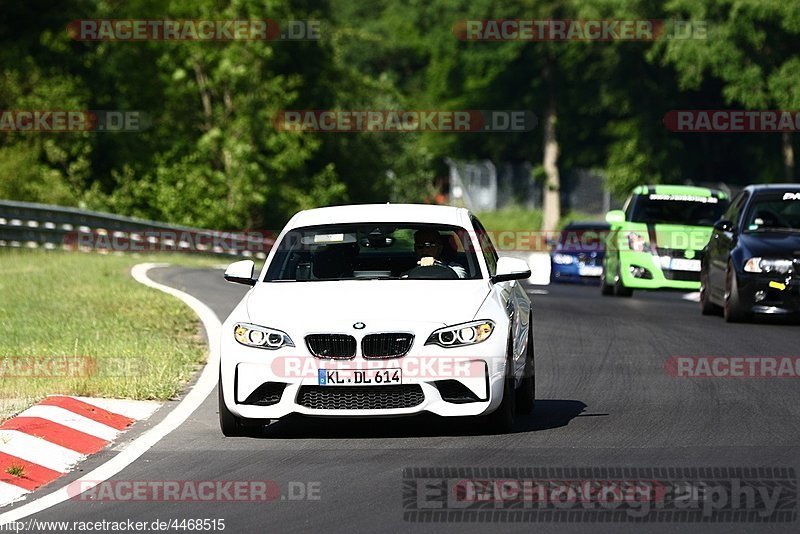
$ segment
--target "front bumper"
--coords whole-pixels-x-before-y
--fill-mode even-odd
[[[427,412],[442,416],[472,416],[490,413],[498,407],[501,401],[506,370],[506,337],[496,331],[488,340],[473,346],[447,349],[433,345],[423,345],[418,336],[408,354],[400,358],[387,360],[365,360],[358,354],[351,360],[330,360],[315,358],[300,342],[298,347],[287,347],[272,351],[242,346],[224,333],[221,343],[221,376],[225,404],[232,413],[245,419],[279,419],[292,414],[325,417],[360,417],[405,416]],[[398,369],[402,370],[402,385],[321,385],[320,370]],[[453,390],[467,394],[454,402]]]
[[[800,277],[790,277],[778,275],[771,275],[743,273],[737,275],[739,302],[752,313],[767,314],[800,314]],[[760,291],[764,291],[766,297],[762,300],[756,301],[755,294]]]
[[[641,252],[625,251],[620,253],[620,274],[623,284],[627,287],[638,289],[666,289],[699,290],[700,286],[699,278],[700,272],[666,269],[662,268],[660,258],[648,252]],[[637,277],[632,274],[631,267],[639,267],[645,269],[651,278]]]
[[[572,264],[559,264],[551,260],[551,280],[555,282],[560,281],[585,282],[595,282],[599,281],[602,271],[602,258],[596,260],[592,259],[587,261],[582,262],[577,259]]]

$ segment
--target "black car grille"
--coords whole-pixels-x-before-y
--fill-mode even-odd
[[[602,257],[598,258],[596,254],[577,253],[577,259],[580,264],[587,266],[597,266],[602,265]]]
[[[683,271],[664,269],[663,272],[665,278],[669,280],[699,282],[700,280],[700,272],[692,271]]]
[[[404,356],[410,349],[414,338],[413,334],[403,333],[380,333],[376,334],[368,334],[362,340],[361,344],[362,356],[365,358],[377,359],[388,358],[396,358]]]
[[[671,258],[687,259],[686,256],[686,249],[672,249],[657,247],[658,255],[661,256],[667,256]],[[691,259],[696,259],[698,260],[702,259],[702,251],[694,251],[694,254]]]
[[[326,359],[349,359],[354,357],[356,352],[356,341],[353,336],[345,334],[310,334],[305,337],[306,344],[310,352],[316,357]]]
[[[420,386],[415,384],[408,385],[347,387],[349,386],[301,386],[296,402],[305,408],[315,409],[366,410],[411,408],[420,404],[424,401],[424,394]]]
[[[242,404],[251,405],[257,405],[264,406],[276,404],[280,401],[281,398],[286,385],[285,383],[270,382],[266,382],[253,391]]]

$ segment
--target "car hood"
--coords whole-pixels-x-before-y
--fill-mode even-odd
[[[739,236],[740,244],[753,256],[776,257],[790,257],[800,256],[800,233],[770,232],[761,232],[757,233],[743,233]]]
[[[489,293],[489,283],[485,280],[350,280],[346,281],[284,282],[258,283],[247,298],[246,308],[251,322],[281,329],[301,329],[306,332],[317,331],[350,331],[357,322],[365,323],[368,331],[386,328],[411,328],[418,323],[454,324],[472,319]]]

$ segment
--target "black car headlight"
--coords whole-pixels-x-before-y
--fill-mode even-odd
[[[495,326],[494,322],[490,320],[478,320],[445,327],[434,331],[426,340],[425,345],[438,345],[445,348],[458,347],[479,343],[489,338],[494,330]]]
[[[784,259],[769,259],[758,257],[754,257],[745,262],[744,271],[754,273],[764,273],[769,274],[773,273],[780,274],[786,274],[792,271],[793,265],[792,260]]]
[[[279,330],[246,323],[237,323],[234,327],[234,336],[237,342],[246,346],[261,348],[271,350],[275,350],[284,347],[293,347],[295,346],[291,339],[286,333]]]

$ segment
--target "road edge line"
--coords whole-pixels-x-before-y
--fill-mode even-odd
[[[217,384],[219,361],[219,344],[221,323],[217,316],[208,306],[189,294],[154,281],[147,277],[148,270],[169,265],[164,263],[143,263],[132,266],[131,276],[138,282],[176,297],[188,305],[199,317],[205,329],[209,346],[209,358],[198,380],[185,396],[164,419],[130,443],[115,456],[82,477],[48,494],[7,512],[0,514],[0,525],[19,520],[52,507],[96,486],[112,477],[131,464],[162,439],[182,424],[205,400]]]

